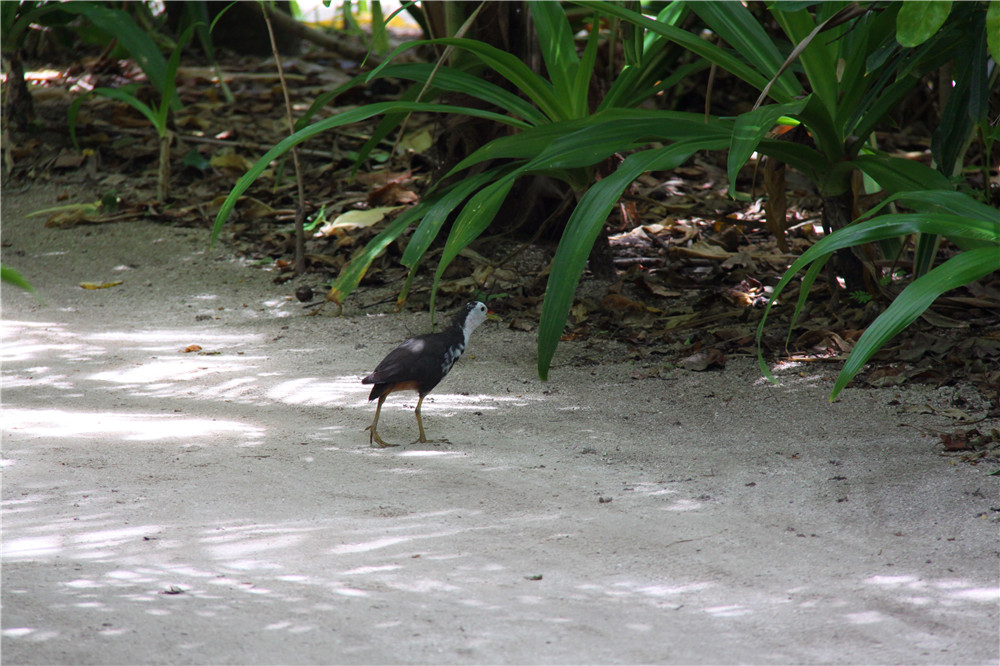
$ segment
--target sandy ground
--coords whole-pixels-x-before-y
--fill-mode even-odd
[[[2,655],[4,664],[369,663],[998,663],[998,476],[943,454],[936,433],[959,427],[942,415],[917,413],[923,405],[945,407],[962,391],[976,416],[976,396],[961,388],[848,389],[835,405],[826,400],[837,366],[793,368],[778,387],[762,382],[751,359],[734,359],[723,372],[667,370],[650,380],[659,357],[632,365],[616,343],[564,344],[547,384],[536,380],[533,335],[488,322],[474,335],[470,351],[423,405],[428,434],[450,442],[415,446],[414,396],[394,396],[383,411],[381,435],[403,447],[371,449],[366,431],[374,410],[359,380],[405,335],[426,330],[427,313],[371,316],[348,306],[343,317],[304,317],[288,286],[272,285],[273,274],[241,264],[223,247],[207,252],[207,231],[131,222],[54,231],[23,214],[49,204],[56,192],[40,184],[26,192],[3,191],[3,260],[23,271],[44,300],[3,287],[3,410]],[[88,292],[78,283],[116,281],[122,285]]]

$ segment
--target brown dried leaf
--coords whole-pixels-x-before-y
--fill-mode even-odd
[[[942,433],[940,436],[943,444],[946,451],[953,451],[968,450],[972,448],[969,441],[967,434],[962,432],[954,433]]]
[[[850,351],[853,346],[835,332],[829,330],[815,329],[806,332],[799,336],[795,341],[794,346],[797,349],[822,354],[837,354]]]
[[[746,268],[750,272],[757,272],[757,265],[751,255],[749,249],[741,249],[735,254],[731,256],[721,264],[722,268],[730,269],[736,267]]]
[[[275,209],[263,202],[253,197],[243,197],[240,201],[239,208],[240,214],[246,219],[253,220],[258,219],[272,215]]]
[[[695,353],[682,361],[681,364],[685,369],[692,371],[703,371],[712,367],[725,368],[727,358],[725,354],[719,350],[714,348],[708,348]]]
[[[724,260],[732,255],[723,248],[703,241],[698,241],[687,247],[677,247],[675,251],[680,254],[699,258]]]
[[[379,222],[388,214],[402,207],[400,206],[384,206],[362,210],[353,210],[343,213],[325,225],[319,230],[318,235],[323,236],[331,235],[336,228],[353,229],[369,227]]]
[[[368,204],[373,207],[384,206],[390,206],[398,204],[407,204],[419,201],[419,195],[412,191],[407,189],[397,182],[391,182],[370,192],[368,196]]]
[[[652,281],[644,276],[634,280],[634,284],[654,295],[665,298],[675,298],[681,296],[681,292],[679,291],[668,289],[661,284]]]
[[[535,323],[527,319],[519,317],[514,317],[511,321],[508,327],[509,329],[527,332],[534,331]]]
[[[69,151],[62,151],[55,160],[52,165],[53,168],[77,168],[86,160],[84,155]]]
[[[623,311],[642,312],[651,309],[638,301],[634,301],[621,294],[612,293],[605,296],[601,301],[601,305],[604,309],[616,311]]]
[[[394,183],[404,184],[413,180],[412,173],[410,170],[395,172],[387,170],[357,174],[356,178],[357,182],[370,187],[374,186],[379,187],[389,184]]]
[[[122,279],[117,281],[105,282],[101,283],[83,282],[79,284],[80,287],[89,290],[96,290],[109,288],[123,284]]]
[[[233,152],[224,152],[212,156],[210,159],[211,166],[217,169],[237,171],[242,174],[249,170],[253,166],[253,162],[248,158]]]

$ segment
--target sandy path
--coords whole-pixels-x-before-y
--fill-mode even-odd
[[[723,373],[666,372],[665,379],[635,379],[622,346],[564,344],[547,385],[534,376],[533,336],[488,323],[475,334],[469,353],[423,406],[427,433],[450,443],[372,450],[364,430],[374,411],[359,380],[400,339],[427,326],[426,314],[305,318],[270,274],[232,261],[224,248],[207,254],[205,232],[133,222],[54,231],[22,216],[49,196],[38,186],[30,194],[3,192],[3,258],[34,282],[45,302],[3,287],[3,662],[10,663],[998,663],[997,476],[944,455],[931,431],[956,427],[941,416],[912,413],[915,405],[947,406],[956,388],[848,389],[836,405],[825,402],[835,367],[804,367],[778,388],[761,382],[750,360],[735,359]],[[413,397],[388,400],[379,433],[392,442],[414,440]],[[117,279],[125,284],[93,292],[75,285]]]

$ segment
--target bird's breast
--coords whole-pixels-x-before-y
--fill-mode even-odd
[[[464,352],[465,345],[461,343],[452,346],[447,349],[443,358],[441,368],[442,372],[442,376],[448,373],[452,367]]]

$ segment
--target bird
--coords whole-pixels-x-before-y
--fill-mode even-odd
[[[411,337],[390,352],[369,375],[361,380],[362,384],[373,384],[368,401],[378,398],[374,421],[366,430],[370,431],[370,444],[384,448],[396,445],[385,442],[377,433],[377,426],[382,405],[388,395],[397,391],[414,390],[419,396],[415,411],[419,432],[419,443],[428,443],[421,419],[421,407],[424,397],[439,384],[467,348],[471,334],[488,318],[500,319],[481,302],[475,301],[466,304],[454,317],[449,326],[441,332]]]

